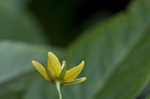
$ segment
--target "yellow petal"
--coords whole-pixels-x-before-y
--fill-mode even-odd
[[[35,67],[35,68],[39,73],[40,71],[40,73],[45,79],[50,80],[49,76],[48,75],[48,74],[43,66],[44,65],[42,65],[38,62],[33,60],[32,63],[33,67]]]
[[[80,64],[74,67],[69,70],[67,70],[65,74],[64,81],[72,81],[73,80],[79,75],[83,68],[85,63],[83,60]]]
[[[83,78],[78,79],[68,82],[64,82],[63,85],[67,85],[78,84],[83,82],[88,78],[85,77],[81,77]]]
[[[52,76],[58,78],[61,72],[61,65],[58,59],[55,55],[56,54],[51,53],[53,52],[48,52],[48,69]]]

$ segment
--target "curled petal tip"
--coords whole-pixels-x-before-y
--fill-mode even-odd
[[[37,64],[39,64],[37,61],[33,60],[32,61],[32,65],[35,67],[37,67]]]
[[[81,63],[77,66],[80,66],[81,69],[82,67],[81,71],[84,67],[85,63],[85,61],[81,61]]]
[[[81,80],[83,81],[87,80],[87,77],[82,77]]]
[[[35,64],[37,62],[34,60],[32,60],[32,64]]]
[[[85,61],[84,60],[80,62],[82,63],[80,64],[85,65]]]
[[[50,52],[48,52],[48,56],[54,55],[54,53]]]

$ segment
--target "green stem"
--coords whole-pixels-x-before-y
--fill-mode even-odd
[[[60,83],[59,81],[56,81],[56,87],[59,95],[59,99],[62,99],[62,96]]]

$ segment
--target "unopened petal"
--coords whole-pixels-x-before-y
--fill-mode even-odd
[[[33,60],[32,63],[33,67],[35,67],[35,68],[39,73],[40,71],[40,73],[45,79],[50,80],[49,76],[48,75],[48,74],[43,66],[43,65],[38,62]]]
[[[61,72],[61,64],[57,57],[55,56],[56,55],[51,52],[49,52],[48,55],[48,69],[52,76],[58,78]]]
[[[69,82],[64,82],[63,85],[67,85],[78,84],[83,82],[88,78],[85,77],[83,77]]]
[[[84,66],[85,62],[83,60],[80,64],[74,67],[67,71],[66,71],[64,79],[64,81],[71,81],[75,79],[81,72]]]

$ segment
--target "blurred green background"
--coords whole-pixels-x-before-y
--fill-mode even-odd
[[[96,0],[24,0],[1,0],[0,3],[0,99],[58,99],[57,92],[55,86],[42,78],[38,72],[32,67],[31,62],[33,59],[39,61],[44,64],[46,64],[48,51],[54,52],[61,60],[64,59],[67,61],[67,69],[77,64],[82,60],[85,60],[86,64],[85,68],[81,74],[82,75],[86,75],[88,79],[85,83],[78,85],[67,86],[63,88],[64,99],[149,99],[150,89],[150,12],[150,0],[120,0],[112,1],[102,0],[104,1]]]

